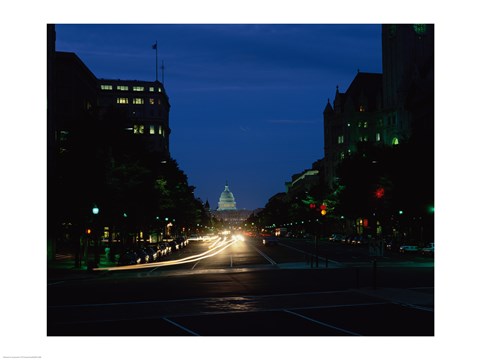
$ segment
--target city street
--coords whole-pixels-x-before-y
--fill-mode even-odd
[[[49,336],[94,335],[215,335],[271,335],[335,335],[395,336],[400,335],[434,336],[434,274],[433,259],[417,255],[389,253],[373,262],[368,253],[368,247],[357,247],[344,244],[319,241],[301,239],[281,239],[278,245],[264,246],[259,238],[228,237],[210,241],[190,241],[189,245],[162,262],[126,267],[102,268],[75,278],[63,277],[49,278],[47,292],[48,301],[47,332]]]

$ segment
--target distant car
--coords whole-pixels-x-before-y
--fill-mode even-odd
[[[263,245],[267,246],[276,245],[278,244],[278,238],[272,236],[268,236],[263,238]]]
[[[367,244],[369,240],[368,238],[361,235],[357,235],[352,239],[350,243],[353,245],[365,245]]]
[[[399,252],[402,253],[414,253],[419,251],[419,250],[418,246],[412,245],[402,245],[401,247],[400,245]]]
[[[342,241],[340,242],[347,244],[352,244],[352,243],[358,235],[356,234],[351,234],[347,236],[346,236],[340,240]]]
[[[427,245],[427,247],[422,248],[420,251],[422,255],[432,257],[434,256],[434,243],[431,243]]]

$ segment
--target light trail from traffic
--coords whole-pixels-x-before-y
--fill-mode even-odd
[[[216,240],[213,244],[209,245],[209,250],[202,253],[175,260],[170,260],[162,262],[133,265],[111,267],[99,268],[94,268],[93,271],[119,271],[139,269],[155,268],[162,267],[171,266],[194,262],[209,258],[214,256],[224,251],[229,247],[233,245],[239,241],[243,241],[243,238],[239,236],[233,236],[229,239],[225,238],[220,238]]]

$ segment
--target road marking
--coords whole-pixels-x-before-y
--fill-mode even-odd
[[[205,301],[218,300],[218,297],[198,297],[194,298],[175,299],[163,300],[139,301],[122,302],[104,303],[78,304],[50,305],[47,308],[61,308],[94,307],[113,306],[134,305],[160,304],[165,303],[186,302],[193,301],[191,302]],[[272,297],[285,297],[300,296],[319,295],[326,294],[349,293],[352,291],[348,290],[340,290],[336,291],[331,291],[300,292],[296,293],[286,293],[262,295],[249,295],[238,297],[239,296],[221,297],[220,298],[225,300],[244,299],[258,299]]]
[[[200,262],[200,260],[196,262],[191,269],[191,270],[195,270],[194,269]]]
[[[230,255],[230,267],[233,267],[233,257],[234,256]]]
[[[200,336],[200,335],[181,325],[165,317],[162,318],[162,319],[170,323],[175,326],[176,326],[185,331],[191,334],[192,335],[196,336]]]
[[[49,286],[58,284],[63,283],[66,281],[59,281],[55,282],[46,284]]]
[[[294,312],[289,310],[282,310],[285,312],[290,314],[295,315],[302,318],[307,320],[321,325],[327,327],[343,332],[348,334],[357,336],[361,336],[360,334],[344,329],[316,320],[311,318]]]
[[[272,259],[265,254],[256,247],[257,246],[251,245],[257,252],[273,265],[277,265],[277,263]]]
[[[286,247],[288,248],[304,254],[314,256],[314,254],[312,253],[307,252],[293,247],[285,244],[279,243],[280,246]],[[328,259],[329,262],[334,263],[340,266],[344,263],[341,263],[331,259]],[[319,256],[317,257],[323,261],[325,261],[325,258]]]

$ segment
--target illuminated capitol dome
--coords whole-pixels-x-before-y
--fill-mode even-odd
[[[224,190],[221,194],[218,204],[218,208],[217,211],[232,210],[237,210],[236,208],[236,204],[235,199],[232,192],[230,191],[228,187],[228,183],[227,183]]]
[[[224,191],[221,193],[219,201],[217,210],[212,212],[212,214],[216,219],[224,222],[228,226],[241,226],[244,221],[249,217],[252,211],[244,209],[239,210],[237,209],[235,199],[233,193],[229,190],[228,183],[226,183]]]

